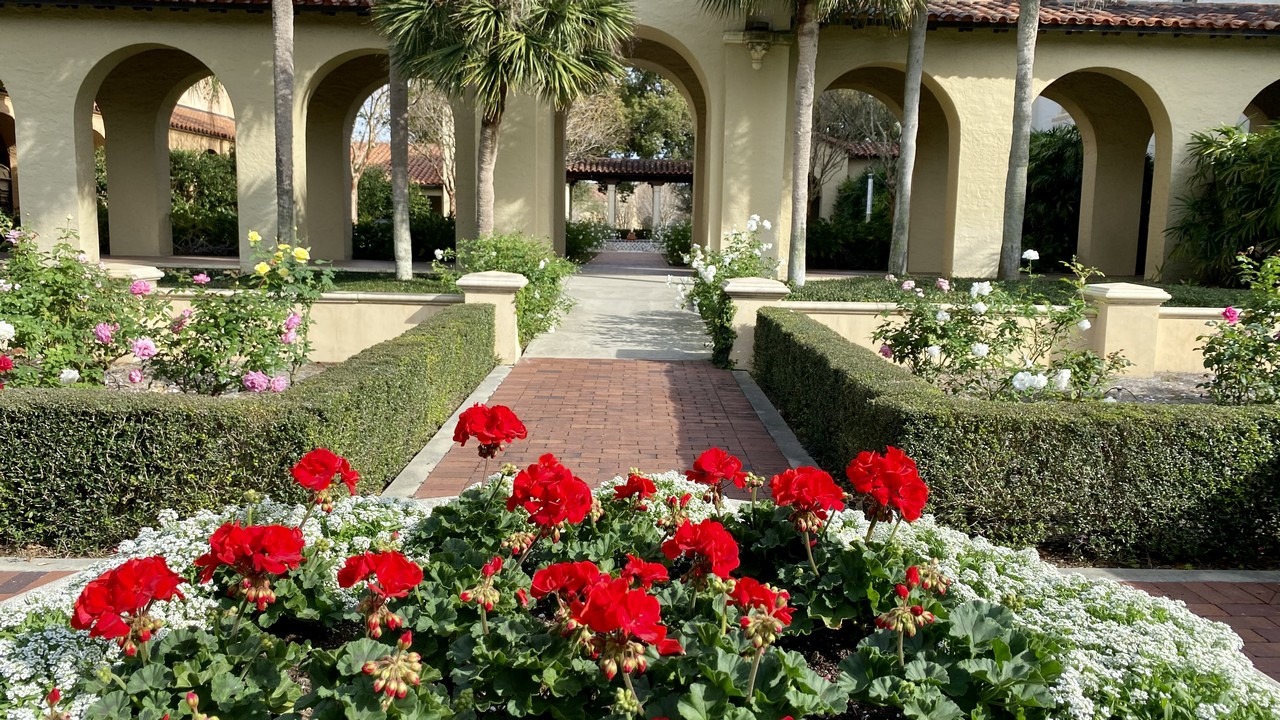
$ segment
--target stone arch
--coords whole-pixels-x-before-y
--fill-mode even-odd
[[[0,212],[12,219],[19,218],[21,206],[18,193],[17,142],[17,128],[12,100],[1,78],[0,80]]]
[[[1280,123],[1280,79],[1261,90],[1244,109],[1243,113],[1248,120],[1249,131],[1256,131],[1265,126]]]
[[[353,180],[351,168],[351,140],[354,123],[360,107],[370,95],[389,81],[389,58],[384,48],[352,51],[333,58],[318,70],[307,85],[303,95],[302,112],[306,152],[304,169],[301,173],[303,197],[300,207],[299,224],[316,257],[327,259],[349,259],[352,255],[353,221],[351,203]]]
[[[917,155],[913,177],[912,205],[908,251],[908,269],[914,273],[941,273],[953,265],[958,181],[960,119],[954,104],[945,89],[932,77],[926,74],[922,79]],[[901,118],[906,69],[899,63],[873,63],[845,71],[821,90],[846,89],[858,90],[878,99],[896,115]]]
[[[170,118],[180,97],[193,84],[214,74],[209,65],[188,51],[167,45],[147,44],[123,48],[104,57],[85,78],[76,99],[75,148],[81,187],[81,204],[93,203],[93,150],[105,138],[107,142],[107,166],[110,248],[111,254],[153,257],[173,254],[171,207],[169,139]],[[102,126],[100,130],[93,125],[94,108],[101,114]]]
[[[1127,73],[1109,68],[1084,68],[1060,76],[1047,85],[1040,95],[1064,107],[1078,126],[1085,149],[1076,253],[1082,263],[1095,267],[1110,275],[1144,274],[1163,259],[1148,257],[1148,239],[1152,233],[1163,232],[1163,210],[1157,216],[1155,208],[1157,201],[1168,207],[1168,168],[1172,152],[1171,127],[1156,94],[1143,81]],[[1154,154],[1152,175],[1148,176],[1148,153]]]

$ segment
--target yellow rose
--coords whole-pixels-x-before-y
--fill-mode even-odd
[[[273,257],[273,262],[278,263],[282,261],[284,256],[283,257],[283,252],[277,251]]]
[[[293,250],[293,257],[298,262],[307,262],[310,258],[309,250],[306,248],[298,247]]]
[[[265,276],[270,272],[271,268],[268,264],[264,262],[259,262],[254,268],[255,273],[260,276]]]
[[[249,242],[252,246],[256,246],[261,240],[260,234],[256,231],[250,231],[248,234],[248,238]]]
[[[287,279],[290,274],[289,270],[285,267],[281,267],[276,271],[279,277]]]
[[[281,243],[276,246],[278,250],[287,252],[291,249],[291,245]]]

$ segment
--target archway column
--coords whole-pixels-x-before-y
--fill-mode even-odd
[[[563,135],[563,115],[546,103],[526,94],[513,94],[508,99],[503,117],[494,180],[494,228],[496,232],[515,232],[551,239],[558,253],[564,254],[565,196],[563,190],[566,182]],[[475,148],[477,143],[474,133],[480,124],[472,112],[472,123],[458,122],[464,113],[454,112],[459,136],[457,143],[458,210],[460,219],[464,210],[463,196],[470,196],[470,233],[465,234],[459,222],[459,240],[474,237]],[[464,164],[469,166],[471,173],[463,173]],[[462,135],[470,135],[470,142]]]
[[[1145,117],[1133,117],[1126,120],[1112,117],[1105,120],[1102,124],[1080,123],[1085,146],[1081,193],[1080,220],[1077,253],[1082,263],[1100,270],[1107,275],[1126,276],[1134,273],[1140,234],[1142,201],[1147,147],[1151,136],[1151,128]]]
[[[160,118],[162,111],[158,104],[103,100],[99,102],[109,143],[106,157],[110,215],[109,222],[111,255],[156,257],[172,255],[170,168],[168,137],[168,118]]]
[[[244,82],[232,84],[223,76],[219,77],[235,91],[237,118],[236,162],[239,220],[239,255],[241,268],[250,268],[253,264],[253,250],[248,241],[250,231],[259,233],[265,242],[273,241],[277,236],[274,110],[274,91],[269,79],[270,60],[269,53],[264,60],[268,73],[268,82]],[[265,45],[270,51],[270,42]]]

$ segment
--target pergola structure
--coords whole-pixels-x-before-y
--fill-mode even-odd
[[[606,188],[607,200],[607,221],[610,227],[617,227],[617,184],[622,183],[641,183],[650,185],[653,189],[653,215],[655,219],[661,216],[663,197],[662,188],[668,184],[687,184],[692,186],[694,182],[694,167],[692,161],[684,160],[627,158],[589,158],[568,163],[566,170],[566,180],[570,188],[582,181],[594,182]],[[572,207],[570,202],[568,218],[572,220]]]
[[[216,76],[234,104],[241,235],[275,233],[276,212],[270,0],[28,0],[0,6],[0,85],[0,165],[13,169],[20,154],[22,222],[52,243],[61,227],[70,226],[87,256],[98,256],[92,117],[95,102],[106,125],[111,255],[161,256],[171,253],[167,159],[168,120],[178,96],[201,77]],[[1256,125],[1280,118],[1280,6],[1126,2],[1105,6],[1047,1],[1042,7],[1033,90],[1065,107],[1081,130],[1086,150],[1077,255],[1109,274],[1159,273],[1171,250],[1164,231],[1179,217],[1177,202],[1190,173],[1187,144],[1194,132],[1237,122],[1243,113]],[[693,219],[695,241],[715,247],[724,233],[754,213],[773,221],[767,238],[784,264],[789,246],[791,126],[795,54],[790,18],[782,9],[754,18],[724,18],[702,12],[692,0],[635,0],[637,23],[627,62],[667,76],[686,99],[694,116]],[[908,252],[910,271],[968,276],[993,275],[999,254],[1013,98],[1017,4],[1014,0],[931,0]],[[359,104],[388,78],[386,45],[369,22],[370,0],[298,0],[295,33],[296,98],[294,107],[297,229],[318,258],[350,257],[350,135]],[[495,180],[497,228],[550,237],[562,248],[566,187],[563,115],[532,97],[516,96],[509,101]],[[816,68],[817,89],[849,88],[865,91],[900,112],[907,38],[868,24],[835,22],[823,28]],[[474,235],[477,123],[472,108],[455,106],[459,234]],[[1142,184],[1150,146],[1154,167],[1148,202]]]

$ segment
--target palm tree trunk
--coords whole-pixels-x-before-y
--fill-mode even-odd
[[[1015,80],[1012,137],[1005,193],[1003,232],[998,277],[1003,280],[1017,277],[1019,272],[1024,215],[1032,113],[1034,98],[1032,83],[1040,4],[1038,0],[1019,0],[1019,15],[1017,29],[1017,66]]]
[[[408,84],[392,63],[390,75],[390,146],[394,250],[396,279],[403,282],[413,278],[409,207],[409,180],[408,175],[409,153],[408,110]]]
[[[794,116],[793,121],[792,214],[788,275],[788,279],[797,287],[805,285],[806,239],[812,142],[813,109],[815,90],[815,73],[819,34],[818,12],[813,0],[796,0],[797,62]]]
[[[277,237],[281,243],[293,244],[295,239],[294,176],[293,150],[294,60],[294,13],[293,0],[272,0],[272,20],[274,47],[273,58],[273,69],[275,96],[275,143],[277,199]]]
[[[480,236],[491,234],[494,229],[494,212],[495,208],[494,177],[502,116],[500,112],[491,116],[487,115],[482,119],[477,155],[477,231]]]
[[[920,8],[910,28],[904,97],[902,126],[900,138],[897,178],[897,191],[895,197],[893,227],[888,269],[890,273],[906,274],[908,265],[908,244],[913,176],[916,156],[922,74],[928,19],[928,8]]]

